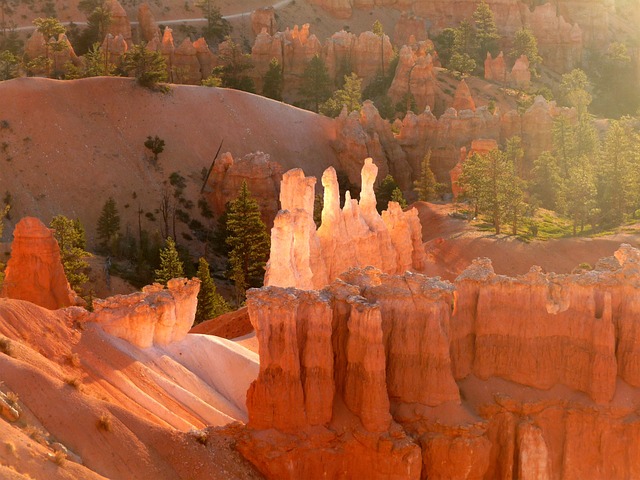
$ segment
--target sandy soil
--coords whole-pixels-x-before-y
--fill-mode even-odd
[[[10,423],[0,416],[0,478],[56,478],[171,479],[178,478],[209,479],[261,478],[233,447],[236,428],[215,429],[236,420],[246,420],[244,395],[258,368],[257,355],[234,342],[209,336],[192,335],[168,347],[142,350],[106,334],[95,324],[77,323],[82,318],[81,309],[74,308],[51,312],[26,302],[2,299],[0,303],[0,338],[4,340],[0,359],[0,391],[19,395],[18,405],[23,412],[18,422]],[[68,459],[56,460],[53,451],[55,441],[69,449]]]
[[[491,259],[496,273],[513,276],[526,273],[534,265],[540,265],[546,272],[569,273],[581,263],[586,262],[593,266],[601,258],[610,256],[617,250],[621,243],[628,243],[636,247],[640,246],[640,235],[626,233],[594,238],[567,238],[526,243],[509,236],[502,235],[498,236],[475,230],[464,220],[452,218],[448,215],[454,208],[450,205],[440,205],[422,202],[416,202],[422,224],[425,249],[430,262],[424,272],[432,276],[441,276],[446,279],[453,280],[477,257],[487,257]]]
[[[330,145],[334,135],[331,119],[254,95],[227,89],[184,86],[172,86],[169,94],[153,92],[137,86],[131,78],[98,78],[73,81],[61,81],[33,78],[22,78],[0,83],[0,140],[9,146],[0,154],[0,191],[10,191],[14,200],[12,219],[29,215],[38,217],[46,223],[57,213],[80,219],[86,228],[89,246],[95,245],[95,226],[101,209],[108,197],[114,196],[120,213],[122,229],[138,234],[138,208],[142,209],[141,226],[152,234],[161,230],[160,203],[170,174],[178,171],[186,180],[185,197],[197,205],[202,185],[202,170],[209,167],[220,143],[236,157],[258,150],[268,153],[286,169],[302,166],[307,174],[319,177],[325,168],[337,161]],[[157,135],[165,140],[165,150],[160,155],[158,165],[154,166],[144,142],[148,135]],[[188,211],[191,217],[208,224],[195,207]],[[9,239],[14,224],[7,222],[3,238]],[[187,230],[178,221],[178,237]]]

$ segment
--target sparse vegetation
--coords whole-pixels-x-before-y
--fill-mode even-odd
[[[110,432],[112,428],[111,416],[107,413],[103,413],[99,418],[96,423],[96,425],[98,429],[106,432]]]
[[[0,351],[4,354],[9,356],[13,356],[13,348],[12,343],[10,339],[6,337],[0,337]]]
[[[66,384],[72,387],[77,390],[81,390],[82,382],[81,378],[79,377],[66,377],[63,379]]]

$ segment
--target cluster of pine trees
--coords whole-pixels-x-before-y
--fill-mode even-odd
[[[601,139],[594,125],[593,119],[583,108],[575,122],[562,115],[555,121],[553,149],[543,153],[530,165],[526,165],[519,138],[515,137],[509,140],[503,149],[492,151],[485,155],[473,154],[463,165],[463,172],[459,180],[465,197],[471,201],[476,213],[487,217],[498,234],[504,225],[510,225],[512,234],[517,234],[519,228],[531,218],[537,207],[555,211],[571,220],[574,234],[584,231],[588,225],[593,232],[621,225],[630,218],[637,218],[640,211],[640,142],[637,120],[629,117],[611,121]]]

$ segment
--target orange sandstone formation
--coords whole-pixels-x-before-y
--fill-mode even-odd
[[[267,154],[262,152],[253,152],[235,161],[230,152],[226,152],[216,160],[208,180],[205,195],[215,214],[220,215],[225,212],[226,204],[236,198],[243,182],[246,182],[251,193],[259,205],[262,219],[269,228],[273,224],[273,220],[280,209],[278,199],[280,191],[280,183],[282,179],[282,167]]]
[[[392,277],[372,268],[350,270],[321,291],[271,287],[248,292],[249,316],[256,330],[261,358],[260,371],[247,396],[249,419],[247,436],[238,444],[241,451],[270,479],[307,478],[465,478],[469,479],[556,478],[565,480],[623,478],[636,478],[638,472],[640,430],[636,416],[640,398],[638,330],[634,325],[640,309],[637,292],[640,285],[640,251],[623,244],[613,257],[601,260],[593,271],[568,275],[546,274],[534,266],[528,274],[512,278],[495,274],[489,260],[479,258],[452,284],[412,273]]]
[[[105,6],[109,11],[111,18],[107,31],[107,32],[115,37],[121,35],[129,47],[132,43],[132,38],[131,25],[126,12],[118,0],[105,0]]]
[[[98,323],[107,333],[123,339],[141,348],[147,348],[153,345],[165,345],[182,340],[187,334],[192,326],[197,304],[197,296],[200,284],[198,279],[187,280],[178,278],[169,281],[166,290],[161,284],[154,284],[143,288],[142,292],[135,293],[124,296],[115,296],[102,300],[97,298],[94,302],[94,311],[90,317],[91,321]]]
[[[138,8],[138,20],[141,36],[146,42],[150,42],[155,38],[160,38],[160,30],[151,11],[148,3],[144,2]]]
[[[489,81],[497,82],[503,84],[507,83],[507,72],[503,52],[501,51],[498,56],[494,59],[489,51],[487,54],[484,65],[484,78]]]
[[[388,273],[401,273],[407,270],[420,269],[424,260],[420,223],[414,208],[404,213],[394,201],[381,217],[376,210],[376,202],[373,187],[378,169],[369,157],[362,168],[362,184],[360,201],[352,200],[347,192],[345,206],[341,209],[336,171],[331,167],[325,171],[322,180],[324,188],[324,205],[322,213],[322,224],[317,230],[313,218],[314,191],[315,179],[304,175],[301,169],[290,170],[283,177],[280,199],[282,208],[275,220],[272,232],[271,253],[265,276],[265,285],[311,289],[318,289],[330,283],[341,273],[354,266],[373,265]]]
[[[458,184],[458,182],[463,170],[463,165],[466,160],[474,154],[484,155],[498,148],[498,145],[496,141],[492,139],[479,139],[472,141],[470,149],[468,153],[466,148],[462,147],[460,151],[460,159],[453,169],[450,172],[450,176],[452,191],[454,199],[457,199],[463,191]]]
[[[468,110],[475,111],[476,107],[471,92],[464,79],[459,82],[459,83],[454,96],[452,108],[453,108],[459,111],[464,110]]]
[[[275,10],[271,5],[266,7],[262,7],[255,10],[251,13],[251,24],[254,35],[260,34],[264,28],[269,35],[273,35],[277,29],[277,24],[275,16]]]
[[[11,257],[7,264],[6,272],[2,290],[2,296],[31,302],[48,309],[55,309],[84,303],[70,287],[65,275],[61,260],[59,246],[53,235],[52,231],[36,218],[30,217],[25,217],[15,226]]]

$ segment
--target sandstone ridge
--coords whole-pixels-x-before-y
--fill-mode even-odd
[[[640,403],[639,343],[635,319],[639,310],[640,251],[623,244],[613,257],[601,260],[592,272],[558,275],[533,267],[528,274],[513,278],[495,274],[489,259],[477,259],[453,284],[417,274],[387,275],[371,267],[347,271],[320,292],[271,287],[250,291],[248,298],[249,316],[256,330],[261,355],[260,372],[248,392],[249,430],[239,448],[270,479],[334,477],[341,471],[352,478],[471,478],[476,479],[517,478],[635,478],[639,452],[636,446],[640,433],[634,414]]]

